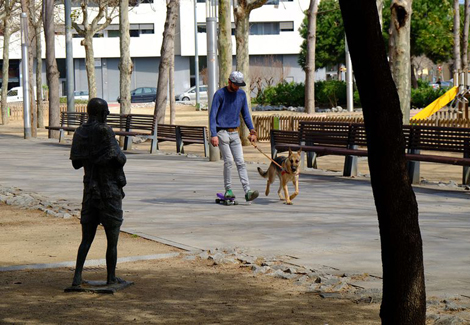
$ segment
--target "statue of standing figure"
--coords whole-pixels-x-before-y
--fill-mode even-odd
[[[117,261],[117,246],[121,225],[123,221],[122,200],[124,196],[123,188],[126,184],[126,179],[123,168],[126,162],[126,157],[121,150],[115,137],[113,130],[105,123],[109,112],[107,101],[100,98],[92,98],[87,105],[88,121],[78,128],[74,133],[70,157],[74,169],[84,168],[84,188],[81,215],[82,239],[79,247],[72,286],[79,286],[85,282],[82,278],[83,267],[88,253],[95,236],[98,225],[102,224],[105,230],[107,241],[106,261],[107,267],[107,285],[126,282],[117,278],[115,272]]]

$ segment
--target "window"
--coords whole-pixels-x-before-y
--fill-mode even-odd
[[[250,35],[275,35],[280,34],[280,23],[278,22],[268,22],[264,23],[256,23],[250,24]]]
[[[108,37],[111,38],[116,37],[120,37],[120,31],[116,30],[108,30]]]
[[[197,28],[197,32],[200,33],[205,33],[207,32],[206,25],[205,23],[202,24],[198,23]]]
[[[205,33],[207,32],[206,25],[205,23],[198,23],[197,28],[197,32],[200,33]],[[234,36],[235,34],[235,24],[233,23],[231,24],[232,28],[231,31],[231,35]]]
[[[10,90],[7,94],[7,96],[18,96],[18,90]]]
[[[280,30],[281,32],[285,32],[294,31],[294,22],[292,21],[288,21],[290,22],[280,22]]]

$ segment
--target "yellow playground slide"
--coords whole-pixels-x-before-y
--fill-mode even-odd
[[[418,113],[414,116],[411,118],[416,119],[425,119],[435,113],[454,99],[458,92],[458,87],[453,87],[440,97],[438,98],[429,105],[423,109]]]

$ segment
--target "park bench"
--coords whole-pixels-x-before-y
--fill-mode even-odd
[[[151,144],[150,153],[155,152],[158,147],[158,142],[170,141],[175,143],[177,152],[184,152],[184,145],[195,144],[203,144],[206,158],[208,151],[207,128],[199,126],[182,126],[166,124],[158,124],[156,132],[155,129],[156,116],[147,114],[109,114],[107,118],[107,123],[114,131],[116,135],[125,137],[124,146],[124,150],[128,149],[134,136],[151,139]],[[61,122],[60,126],[47,126],[48,129],[61,131],[59,141],[62,142],[65,132],[73,132],[81,125],[87,121],[87,115],[85,112],[61,112]]]
[[[468,185],[470,181],[470,128],[443,127],[414,125],[405,125],[404,130],[407,151],[406,158],[411,162],[408,167],[410,177],[413,183],[419,183],[419,162],[428,162],[463,166],[463,175],[462,184]],[[444,156],[440,154],[432,154],[428,152],[445,153],[458,153],[463,155],[461,157],[449,156]],[[421,151],[427,151],[425,154]]]
[[[132,142],[132,138],[136,136],[143,138],[150,139],[151,141],[150,153],[156,152],[158,142],[155,128],[156,116],[145,114],[108,114],[107,124],[112,127],[116,135],[125,137],[124,146],[123,150],[128,150],[128,148]]]
[[[52,130],[56,130],[60,132],[59,137],[59,142],[62,142],[64,138],[65,132],[73,132],[86,121],[86,114],[78,112],[60,112],[60,126],[46,126],[46,129]]]
[[[204,147],[204,156],[207,157],[209,152],[209,145],[207,133],[207,128],[202,126],[185,126],[181,125],[176,127],[177,147],[177,153],[184,153],[184,146],[192,144],[202,144]]]
[[[271,146],[272,156],[275,157],[277,153],[286,151],[290,149],[295,150],[302,149],[302,152],[307,154],[307,167],[316,167],[316,157],[327,155],[337,155],[346,156],[343,173],[346,176],[352,176],[357,174],[357,156],[367,156],[367,151],[363,149],[358,149],[359,146],[366,146],[365,131],[363,124],[355,123],[325,122],[311,122],[299,121],[299,131],[289,131],[271,130]]]
[[[289,131],[271,130],[271,145],[273,157],[279,152],[301,149],[307,154],[307,167],[315,167],[314,161],[317,156],[330,155],[341,155],[346,157],[344,166],[343,175],[348,176],[357,175],[357,156],[367,156],[365,128],[363,124],[356,123],[322,122],[312,122],[300,121],[299,126],[299,131]],[[457,165],[463,166],[463,184],[470,184],[470,128],[458,128],[412,125],[405,125],[403,129],[406,146],[406,152],[405,157],[408,161],[408,172],[413,183],[419,183],[419,161]],[[446,156],[441,153],[462,153],[463,157]],[[422,150],[427,151],[433,151],[440,154],[421,153]],[[296,136],[298,140],[295,142]]]

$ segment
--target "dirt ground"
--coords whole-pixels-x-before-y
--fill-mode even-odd
[[[64,293],[64,289],[72,283],[73,268],[56,268],[0,272],[0,324],[92,324],[98,322],[106,324],[119,323],[208,324],[220,323],[229,324],[251,323],[272,324],[379,324],[379,304],[357,304],[348,300],[324,299],[301,288],[289,280],[278,279],[265,275],[254,275],[252,271],[235,264],[216,265],[208,259],[187,260],[183,251],[159,243],[121,233],[118,251],[120,257],[177,252],[181,252],[180,256],[167,259],[121,263],[117,266],[117,275],[129,281],[134,281],[135,285],[111,295],[87,293]],[[80,240],[80,225],[77,219],[60,219],[49,216],[39,211],[23,210],[13,206],[0,205],[0,245],[1,249],[0,266],[23,265],[74,261]],[[87,259],[104,259],[106,241],[104,232],[100,229]],[[85,268],[84,278],[88,280],[104,280],[106,276],[105,266]]]

